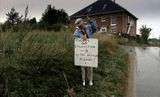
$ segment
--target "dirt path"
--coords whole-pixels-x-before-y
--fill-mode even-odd
[[[128,64],[129,64],[128,71],[128,82],[127,89],[126,93],[127,91],[126,97],[135,97],[135,92],[134,83],[134,79],[135,73],[134,72],[135,66],[134,66],[136,61],[135,57],[136,59],[135,55],[136,55],[134,47],[125,47],[125,49],[128,53],[129,57]]]

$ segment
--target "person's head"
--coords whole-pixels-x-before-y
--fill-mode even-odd
[[[84,26],[84,22],[82,18],[78,18],[77,20],[76,18],[75,25],[81,29],[83,29],[85,25]]]

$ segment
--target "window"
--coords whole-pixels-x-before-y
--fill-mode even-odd
[[[114,25],[116,25],[116,16],[111,16],[111,26]]]
[[[100,32],[107,32],[107,28],[105,27],[101,27],[100,30]]]
[[[116,25],[112,25],[111,28],[111,32],[116,33]]]
[[[105,22],[106,20],[106,18],[105,17],[101,17],[101,22]]]
[[[112,33],[116,33],[116,27],[117,29],[116,24],[117,19],[116,21],[116,16],[111,16],[111,31]]]
[[[128,15],[128,23],[130,23],[130,17]]]

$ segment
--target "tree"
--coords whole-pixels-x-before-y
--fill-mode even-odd
[[[69,19],[68,14],[62,9],[55,9],[54,5],[53,7],[50,5],[48,5],[45,11],[42,15],[42,17],[40,21],[40,24],[41,26],[46,28],[46,27],[48,28],[52,28],[54,25],[59,24],[64,24],[64,25],[68,23]]]
[[[28,25],[29,23],[29,27],[31,30],[39,28],[38,27],[37,22],[35,17],[30,19],[29,18]]]
[[[35,16],[34,18],[33,18],[28,21],[30,25],[38,24],[37,23]]]
[[[22,20],[23,15],[19,15],[19,13],[14,10],[16,9],[12,8],[11,7],[11,11],[6,14],[7,18],[7,21],[6,22],[13,25],[17,24],[23,21]]]
[[[147,41],[151,31],[153,30],[151,28],[147,28],[147,26],[146,25],[142,25],[141,29],[140,27],[141,38],[143,43],[148,43],[148,41]]]

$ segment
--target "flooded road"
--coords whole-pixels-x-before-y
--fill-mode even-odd
[[[160,48],[156,47],[152,47],[142,48],[136,47],[135,49],[136,57],[136,61],[137,61],[135,65],[135,82],[134,80],[135,86],[134,84],[135,92],[135,96],[138,97],[160,97]]]

